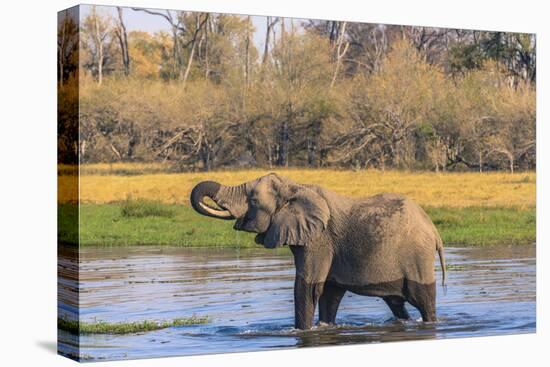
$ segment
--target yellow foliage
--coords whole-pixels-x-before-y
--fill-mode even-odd
[[[132,75],[136,76],[139,78],[157,78],[159,73],[161,62],[162,64],[162,54],[161,49],[170,47],[170,43],[167,38],[167,34],[159,33],[152,35],[146,32],[138,31],[134,31],[129,34],[130,41],[129,50],[132,60]]]
[[[394,192],[401,193],[413,199],[421,205],[435,207],[465,207],[474,206],[532,208],[536,203],[536,175],[533,171],[512,174],[499,172],[489,173],[443,173],[365,170],[359,171],[324,169],[276,169],[272,170],[260,169],[168,174],[170,173],[129,175],[109,175],[110,170],[123,170],[140,174],[156,164],[99,164],[81,166],[81,172],[95,172],[95,174],[83,174],[80,178],[80,193],[82,202],[101,203],[141,198],[169,203],[189,204],[188,197],[193,186],[202,180],[213,180],[228,185],[236,185],[256,178],[270,172],[276,172],[300,183],[317,184],[339,193],[353,197],[363,197],[382,192]],[[67,176],[59,176],[59,201],[64,202],[75,199],[70,192],[70,186],[74,184],[74,178]],[[159,169],[163,166],[158,164]]]

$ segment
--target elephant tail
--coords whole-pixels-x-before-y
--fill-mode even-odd
[[[440,237],[437,241],[436,247],[438,254],[442,271],[442,285],[444,288],[446,294],[446,269],[444,252],[443,243]]]

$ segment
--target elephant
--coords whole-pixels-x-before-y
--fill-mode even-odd
[[[287,245],[293,254],[296,271],[294,285],[295,328],[306,330],[313,326],[315,310],[318,304],[320,325],[335,324],[337,311],[344,294],[348,291],[356,294],[383,298],[396,319],[410,319],[409,314],[405,307],[406,301],[418,310],[424,322],[436,322],[436,285],[434,259],[437,251],[442,271],[442,285],[445,286],[445,260],[442,240],[435,226],[423,209],[413,201],[399,194],[383,193],[364,198],[353,198],[341,195],[316,185],[300,184],[273,172],[257,179],[235,186],[227,186],[211,181],[200,182],[192,190],[190,200],[193,208],[200,214],[224,220],[236,220],[233,229],[256,233],[255,242],[269,249]],[[204,202],[206,196],[216,204],[217,208]]]

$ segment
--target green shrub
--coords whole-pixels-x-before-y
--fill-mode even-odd
[[[135,218],[154,217],[158,217],[171,218],[175,216],[175,210],[170,206],[157,202],[145,200],[133,200],[129,199],[121,203],[120,208],[121,216],[125,218]]]

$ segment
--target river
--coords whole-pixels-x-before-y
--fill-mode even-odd
[[[290,250],[274,251],[262,249],[194,249],[171,247],[82,247],[80,253],[79,313],[82,321],[123,322],[149,320],[168,320],[195,315],[209,317],[210,322],[202,325],[172,327],[155,331],[123,335],[96,334],[80,336],[80,350],[75,336],[59,330],[59,348],[62,354],[80,354],[80,360],[111,360],[248,351],[297,347],[499,335],[536,332],[535,245],[531,246],[446,247],[446,256],[448,267],[447,293],[439,285],[440,274],[437,266],[437,322],[428,325],[419,321],[420,315],[412,306],[406,305],[413,319],[405,322],[393,320],[391,312],[381,299],[346,293],[337,315],[338,326],[320,327],[305,332],[294,330],[293,291],[294,268]],[[71,260],[70,250],[60,252],[59,268],[58,307],[61,315],[75,313],[78,307],[74,302],[74,270],[77,264]]]

